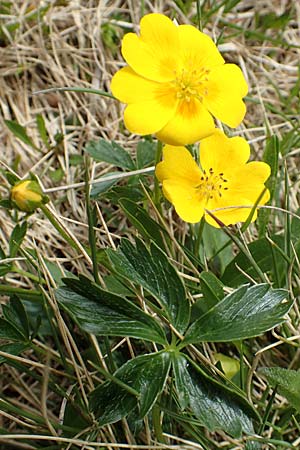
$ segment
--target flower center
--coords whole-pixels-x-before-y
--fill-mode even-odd
[[[176,72],[176,77],[171,83],[174,88],[176,93],[176,97],[181,100],[186,100],[184,101],[190,102],[192,98],[196,98],[201,101],[203,100],[203,96],[207,95],[207,90],[205,86],[208,80],[208,75],[210,71],[206,69],[196,70],[191,70],[183,69],[179,72]]]
[[[207,202],[210,200],[215,199],[222,196],[224,191],[228,190],[227,184],[228,180],[224,178],[224,174],[222,173],[215,174],[211,167],[207,173],[204,169],[200,184],[196,188],[202,200],[204,198]]]

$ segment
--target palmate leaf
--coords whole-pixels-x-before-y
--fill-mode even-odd
[[[249,338],[257,336],[278,325],[284,321],[284,316],[289,310],[291,306],[291,301],[287,300],[287,291],[280,289],[272,290],[268,284],[261,284],[253,286],[243,286],[228,295],[207,312],[194,322],[188,330],[182,345],[187,344],[201,342],[224,342]]]
[[[112,141],[112,142],[105,141],[104,139],[100,139],[97,141],[92,141],[87,144],[84,150],[91,155],[94,160],[100,162],[106,162],[125,169],[133,170],[135,169],[135,165],[130,155],[120,146],[116,143]]]
[[[138,398],[133,394],[114,381],[107,381],[98,387],[91,393],[90,402],[90,406],[98,420],[100,425],[116,422],[125,416],[138,405],[140,418],[143,418],[149,411],[155,402],[157,397],[163,389],[168,375],[171,361],[170,354],[166,352],[161,352],[139,356],[131,360],[126,363],[114,373],[115,377],[138,393]]]
[[[122,239],[121,244],[117,251],[109,249],[107,251],[108,256],[116,272],[134,283],[141,285],[147,291],[153,295],[165,312],[167,317],[174,326],[180,333],[184,333],[189,322],[190,308],[185,292],[184,286],[174,267],[170,263],[166,255],[152,242],[149,251],[140,239],[136,239],[136,247],[126,239]]]
[[[238,438],[242,432],[253,432],[252,418],[259,420],[257,414],[243,397],[210,377],[183,354],[174,354],[172,363],[174,369],[175,381],[179,402],[183,410],[189,407],[202,424],[210,431],[223,430],[232,436]]]
[[[69,286],[60,288],[56,292],[56,296],[59,303],[70,315],[79,326],[80,328],[89,333],[106,336],[126,336],[143,339],[162,344],[166,344],[167,342],[164,332],[156,320],[129,301],[122,297],[103,290],[98,286],[85,277],[80,277],[79,279],[69,278],[63,280]]]

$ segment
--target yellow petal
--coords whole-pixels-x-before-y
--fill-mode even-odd
[[[264,184],[270,176],[271,170],[269,165],[263,162],[253,161],[243,166],[238,170],[236,172],[234,178],[230,182],[230,186],[228,190],[230,191],[231,195],[237,196],[241,196],[247,199],[251,203],[255,203],[255,202],[262,191],[264,187]],[[264,205],[263,201],[269,201],[264,199],[259,203]]]
[[[191,187],[191,189],[198,185],[201,179],[202,173],[189,151],[184,147],[175,147],[168,145],[166,145],[163,150],[163,161],[159,163],[156,167],[156,177],[162,182],[169,179],[174,179],[179,182],[183,182]]]
[[[124,112],[124,122],[127,129],[133,133],[143,135],[155,133],[165,126],[165,125],[175,113],[177,103],[174,99],[173,95],[169,95],[161,96],[144,102],[132,103],[127,106]]]
[[[202,169],[208,172],[211,167],[215,174],[223,173],[225,179],[235,169],[239,170],[239,168],[247,162],[250,156],[250,148],[248,143],[243,137],[238,137],[228,138],[221,130],[216,129],[214,133],[200,142],[200,161]]]
[[[168,179],[163,182],[163,191],[168,200],[173,204],[176,211],[179,216],[186,222],[195,223],[199,222],[204,212],[204,205],[200,200],[195,189],[193,189],[189,184],[183,183],[180,179],[179,181],[175,180]]]
[[[246,221],[250,213],[252,208],[262,193],[265,187],[264,184],[270,174],[270,168],[265,162],[251,162],[236,170],[232,175],[233,179],[230,179],[228,183],[228,190],[222,192],[222,197],[216,197],[208,201],[206,208],[212,212],[218,219],[226,225],[234,224]],[[267,189],[258,204],[263,205],[269,200],[270,195]],[[215,220],[207,214],[205,218],[207,222],[216,227],[219,226]],[[219,211],[213,211],[216,209],[230,207],[232,206],[251,206],[248,208],[230,208]],[[251,220],[254,221],[258,215],[256,210]]]
[[[233,128],[237,127],[240,124],[244,117],[246,112],[246,107],[242,99],[248,93],[248,87],[242,72],[239,67],[233,64],[224,64],[224,65],[216,68],[209,73],[206,88],[206,92],[204,96],[203,103],[213,115],[227,125]]]
[[[189,102],[185,101],[181,101],[178,106],[175,114],[172,118],[157,134],[158,139],[170,145],[184,145],[191,144],[213,133],[215,128],[213,118],[209,113],[197,99],[191,99]]]
[[[116,98],[122,102],[127,103],[133,103],[151,100],[162,95],[162,88],[161,84],[144,78],[139,75],[128,66],[119,70],[113,77],[111,81],[111,90],[113,94]]]
[[[174,80],[174,74],[178,66],[178,50],[179,46],[178,27],[168,18],[161,14],[148,14],[141,19],[140,26],[140,37],[133,33],[129,33],[124,36],[122,43],[122,53],[125,60],[133,69],[137,73],[151,80],[164,82]]]
[[[217,66],[224,64],[224,60],[213,41],[209,36],[201,32],[196,28],[190,25],[180,25],[178,28],[180,43],[180,53],[182,66],[187,70],[192,70],[211,69]]]

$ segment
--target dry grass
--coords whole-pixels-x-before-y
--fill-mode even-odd
[[[19,0],[12,3],[9,15],[0,17],[3,28],[2,45],[0,49],[0,137],[1,147],[0,170],[14,170],[22,179],[32,172],[37,175],[46,190],[59,185],[71,185],[84,180],[84,166],[72,164],[73,155],[82,155],[86,142],[97,137],[115,140],[134,152],[138,138],[123,130],[119,104],[113,100],[90,94],[68,92],[34,93],[52,87],[75,87],[93,88],[108,91],[112,74],[124,64],[119,51],[119,43],[125,30],[136,30],[143,10],[162,12],[182,23],[190,23],[196,16],[196,2],[185,15],[175,1],[100,0],[48,1]],[[204,29],[217,40],[221,34],[224,41],[220,47],[227,61],[238,63],[243,70],[250,87],[247,115],[243,125],[233,133],[243,135],[252,143],[255,156],[261,157],[267,135],[274,134],[285,142],[285,136],[299,124],[299,88],[292,97],[291,92],[299,81],[300,39],[300,3],[296,0],[242,0],[226,14],[223,6],[215,10]],[[40,383],[27,373],[20,373],[17,367],[2,365],[0,369],[2,390],[13,397],[15,406],[44,419],[55,442],[60,442],[50,422],[62,416],[65,404],[58,404],[54,394],[47,395],[49,370],[61,370],[56,362],[58,355],[51,347],[52,343],[35,342],[43,351],[38,362],[30,351],[22,362],[32,371],[41,375],[44,382]],[[25,241],[25,247],[36,249],[41,258],[42,271],[49,285],[54,284],[42,261],[42,256],[75,273],[91,273],[91,261],[84,251],[80,255],[64,243],[59,235],[40,211],[29,218],[29,229]],[[50,206],[60,220],[82,245],[88,244],[87,222],[83,189],[61,189],[52,193]],[[103,226],[97,229],[98,247],[116,245],[125,225],[121,212],[103,200],[99,205],[99,216]],[[94,375],[88,371],[62,318],[57,311],[56,316],[72,366],[77,368],[77,380],[84,380],[83,397],[87,385],[94,383]],[[294,185],[291,194],[291,211],[299,209],[298,184],[300,140],[297,129],[292,143],[286,143],[286,158]],[[0,425],[9,434],[20,430],[40,434],[35,421],[19,419],[17,413],[3,412]],[[278,346],[260,354],[260,364],[279,361],[291,368],[298,368],[299,349],[291,362]],[[39,150],[34,150],[14,137],[4,123],[5,119],[14,120],[23,125]],[[10,235],[14,225],[4,209],[0,209],[0,245],[6,252]],[[96,437],[108,448],[121,448],[111,427],[107,427]],[[42,113],[48,131],[50,144],[48,148],[40,141],[35,117]],[[5,281],[16,287],[34,288],[34,281],[21,275],[6,276]],[[274,14],[273,21],[289,10],[291,14],[284,26],[272,27],[265,26],[267,18]],[[92,178],[96,178],[112,169],[107,164],[91,163]],[[23,442],[6,438],[2,445],[3,450],[10,443],[13,448],[37,448]],[[182,223],[174,222],[169,216],[171,229],[184,236],[187,230]],[[280,338],[275,335],[260,340],[257,349],[266,347],[272,342],[277,344]],[[126,448],[134,448],[134,440],[124,420],[124,435],[128,443]],[[174,436],[174,448],[198,448],[202,447],[182,442]],[[256,396],[265,389],[264,381],[255,376]],[[104,37],[108,24],[116,41],[110,45]],[[2,197],[7,196],[7,181],[0,172]],[[217,438],[220,448],[230,444],[220,433]],[[64,375],[57,373],[62,386],[69,386],[69,381]],[[58,183],[53,180],[53,172],[62,169],[62,176]],[[145,448],[150,448],[153,443],[146,434],[143,438]],[[126,351],[132,351],[130,341],[121,343]],[[79,448],[94,449],[93,444],[85,445],[78,443]],[[56,139],[57,132],[65,136],[59,145]],[[206,2],[208,12],[211,4],[220,6],[219,2]],[[24,262],[16,261],[15,265],[22,270]],[[14,23],[19,24],[14,32],[9,26]],[[42,9],[45,5],[50,6],[44,16]],[[54,299],[49,298],[49,303],[55,309]],[[298,443],[295,431],[291,429],[291,434]],[[296,337],[300,330],[291,330]],[[173,448],[169,445],[154,448]],[[283,400],[278,396],[278,405]],[[282,227],[282,219],[277,226]],[[238,441],[235,448],[240,448]]]

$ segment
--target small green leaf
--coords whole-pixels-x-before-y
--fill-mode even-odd
[[[188,301],[186,297],[184,285],[176,271],[169,261],[166,255],[153,243],[150,244],[150,250],[148,250],[141,240],[136,239],[136,247],[126,239],[122,239],[121,244],[116,252],[110,249],[106,250],[110,260],[113,265],[116,272],[131,281],[144,287],[144,289],[154,296],[162,308],[169,320],[180,333],[184,333],[189,321],[190,309]]]
[[[231,246],[227,245],[230,240],[226,234],[221,232],[216,228],[206,223],[204,225],[202,237],[202,245],[200,248],[200,252],[203,254],[202,259],[203,261],[203,257],[210,261],[210,268],[214,268],[214,272],[218,272],[222,273],[228,263],[232,257],[232,253]]]
[[[0,318],[0,338],[3,339],[18,341],[24,341],[24,337],[11,323],[6,320],[2,318]]]
[[[155,161],[155,155],[157,144],[154,142],[152,142],[144,140],[145,141],[139,141],[137,148],[136,158],[137,164],[137,168],[140,169],[153,165],[154,165]]]
[[[277,367],[272,368],[263,368],[259,370],[267,379],[270,384],[273,388],[277,387],[279,394],[285,397],[294,408],[300,413],[300,371],[298,371]]]
[[[243,252],[239,252],[235,257],[227,266],[221,278],[223,284],[232,287],[236,287],[249,281],[239,268],[244,272],[245,272],[253,279],[257,280],[257,274],[253,266],[249,266],[249,261]],[[269,272],[273,270],[273,262],[271,243],[265,238],[264,238],[248,243],[248,249],[258,265],[263,272]],[[284,237],[282,236],[273,235],[271,238],[281,249],[284,245]],[[276,250],[276,247],[272,247],[276,257],[276,262],[278,265],[282,264],[284,260],[280,252]]]
[[[228,295],[205,314],[192,324],[187,333],[183,343],[210,342],[226,342],[236,340],[245,339],[257,336],[278,325],[284,321],[284,316],[290,309],[292,302],[287,300],[287,291],[280,289],[271,289],[269,285],[265,284],[250,286],[243,286]]]
[[[233,437],[237,438],[241,436],[242,431],[249,432],[253,432],[252,418],[258,418],[256,413],[243,397],[232,390],[213,379],[191,361],[186,358],[183,354],[176,354],[173,359],[173,363],[176,387],[180,404],[182,409],[190,407],[195,415],[208,430],[212,431],[219,430],[223,430]]]
[[[49,175],[51,179],[54,183],[59,183],[63,179],[65,175],[65,171],[60,167],[54,170],[49,171]]]
[[[26,144],[35,149],[37,149],[35,145],[31,139],[27,134],[25,127],[22,126],[16,122],[11,120],[5,120],[5,123],[11,132],[19,139]]]
[[[12,259],[16,256],[19,249],[26,234],[27,230],[27,223],[26,221],[21,224],[21,225],[17,224],[14,228],[10,237],[9,244],[10,253],[9,254]]]
[[[204,301],[208,307],[207,310],[214,306],[216,304],[221,300],[222,300],[224,296],[223,285],[217,277],[211,272],[207,271],[203,271],[200,275],[200,283],[202,292],[204,297]]]
[[[265,184],[269,190],[270,194],[270,198],[269,202],[271,203],[274,197],[278,176],[278,167],[280,147],[279,138],[275,135],[274,135],[267,138],[266,145],[263,156],[263,161],[269,165],[271,169],[271,174],[269,178]],[[261,237],[265,234],[269,220],[270,214],[270,209],[262,209],[259,214],[259,237]]]
[[[105,181],[105,177],[110,177],[116,174],[120,174],[120,172],[110,172],[101,177],[101,182],[98,178],[99,182],[100,183],[97,183],[93,184],[90,194],[91,198],[96,198],[102,194],[106,193],[107,191],[119,181],[119,179],[109,180]]]
[[[168,352],[162,352],[139,356],[131,360],[126,363],[114,373],[115,377],[128,386],[136,391],[139,395],[138,399],[136,397],[121,386],[113,381],[108,381],[99,386],[91,394],[91,399],[90,403],[91,407],[99,421],[100,425],[116,422],[128,414],[139,402],[139,417],[142,418],[149,412],[164,387],[168,374],[171,360]]]
[[[9,304],[3,306],[2,308],[5,319],[15,328],[27,339],[29,339],[29,324],[27,314],[25,309],[22,303],[16,296],[12,296]]]
[[[105,162],[125,169],[134,170],[135,168],[134,162],[128,152],[127,152],[120,146],[114,142],[109,142],[102,139],[96,142],[92,141],[86,145],[85,150],[95,161],[100,162]]]
[[[21,343],[17,342],[19,343],[13,343],[5,344],[0,346],[0,351],[7,353],[11,355],[17,356],[21,354],[24,351],[29,348],[29,345],[25,343]],[[9,362],[10,358],[0,355],[0,364],[5,362]]]
[[[110,336],[127,336],[159,343],[163,345],[167,343],[164,333],[158,322],[135,305],[124,298],[103,290],[98,286],[86,278],[80,276],[80,279],[68,278],[63,281],[70,287],[59,288],[56,292],[56,296],[61,306],[65,309],[84,331],[97,335]]]
[[[36,117],[36,122],[40,137],[41,137],[42,141],[48,149],[49,147],[49,138],[45,123],[43,116],[41,114],[37,114]]]
[[[142,207],[138,206],[136,202],[126,199],[122,198],[119,202],[121,207],[130,221],[141,234],[145,238],[155,241],[155,242],[160,248],[164,248],[164,242],[162,238],[162,234],[166,234],[164,229],[156,222],[151,218],[146,210]]]
[[[223,289],[223,285],[217,277],[212,272],[206,271],[201,272],[199,277],[202,295],[192,306],[191,317],[193,322],[204,314],[219,302],[225,295]]]

